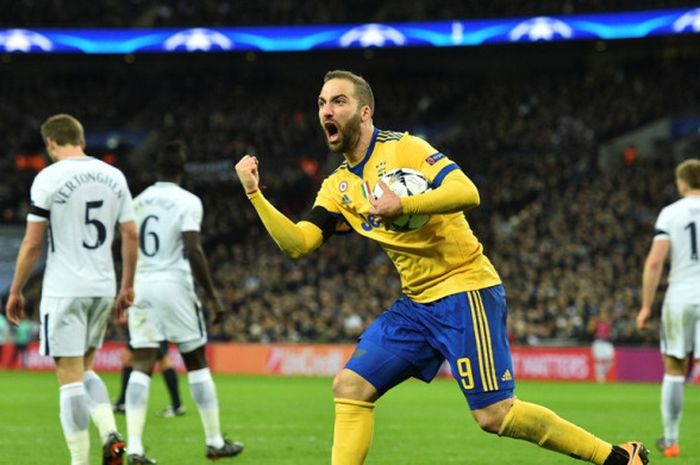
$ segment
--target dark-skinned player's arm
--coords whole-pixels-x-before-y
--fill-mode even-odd
[[[203,287],[208,297],[212,299],[215,306],[212,324],[216,324],[220,323],[224,315],[224,307],[217,293],[212,280],[207,260],[202,247],[200,235],[199,231],[183,231],[182,236],[185,255],[189,261],[192,273],[197,282]]]

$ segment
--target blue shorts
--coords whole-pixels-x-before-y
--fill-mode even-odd
[[[410,377],[415,377],[427,382],[433,380],[445,358],[449,363],[452,373],[472,410],[483,408],[496,402],[512,397],[515,385],[506,325],[507,311],[505,292],[501,285],[448,296],[433,302],[423,304],[414,302],[404,296],[397,300],[390,309],[382,313],[362,335],[354,353],[345,368],[357,373],[373,385],[381,395],[396,385]]]

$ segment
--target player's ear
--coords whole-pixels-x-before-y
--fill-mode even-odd
[[[361,117],[361,121],[364,122],[371,120],[373,111],[372,110],[369,105],[366,105],[362,106],[360,115]]]

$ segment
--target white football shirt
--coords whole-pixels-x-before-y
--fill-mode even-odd
[[[666,302],[683,303],[700,303],[700,196],[688,196],[677,201],[662,209],[655,224],[655,240],[670,240],[671,267],[669,277],[669,286],[665,297]]]
[[[188,285],[190,289],[194,289],[190,263],[184,253],[183,232],[190,231],[200,232],[203,210],[201,200],[195,195],[172,182],[157,182],[135,197],[134,207],[139,233],[139,257],[137,263],[136,280],[163,281],[179,282]]]
[[[111,248],[116,224],[133,220],[132,200],[126,179],[121,171],[106,163],[91,157],[66,158],[47,166],[35,178],[31,187],[31,205],[27,221],[38,222],[49,221],[48,232],[49,247],[43,283],[42,295],[50,297],[114,297],[116,293],[116,279]]]

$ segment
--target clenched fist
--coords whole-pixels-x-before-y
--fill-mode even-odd
[[[250,194],[258,190],[259,182],[258,160],[257,157],[250,155],[245,155],[235,166],[236,173],[246,193]]]

